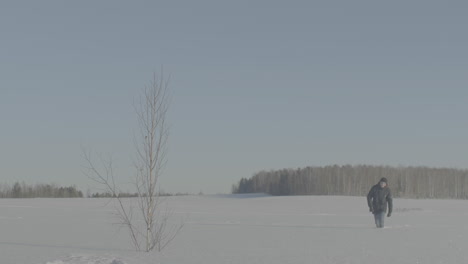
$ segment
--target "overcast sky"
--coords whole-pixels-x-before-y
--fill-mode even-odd
[[[135,153],[132,141],[137,122],[132,105],[133,99],[163,65],[165,73],[171,74],[172,104],[168,118],[171,125],[168,164],[160,183],[167,192],[228,193],[232,184],[261,170],[338,164],[409,165],[468,168],[468,33],[468,1],[347,1],[212,0],[128,1],[47,1],[2,1],[0,5],[0,182],[56,183],[62,185],[76,184],[84,191],[95,186],[82,173],[81,145],[97,153],[110,153],[115,157],[118,180],[124,183],[133,175],[132,162]]]

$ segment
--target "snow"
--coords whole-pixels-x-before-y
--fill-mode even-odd
[[[45,263],[48,264],[87,264],[91,263],[96,264],[123,264],[125,263],[118,259],[114,259],[113,257],[92,256],[91,256],[73,256],[65,258],[63,260],[59,260]]]
[[[303,263],[343,264],[438,263],[468,263],[468,201],[452,200],[417,200],[395,199],[393,216],[385,219],[387,228],[380,229],[375,228],[364,197],[297,196],[277,197],[262,195],[207,195],[172,197],[166,199],[167,206],[173,210],[173,220],[185,219],[185,225],[174,241],[161,253],[137,253],[129,242],[127,231],[117,226],[112,206],[107,199],[0,199],[0,263],[43,264],[147,264],[151,263],[178,264],[198,263],[208,264],[249,263],[270,264]]]

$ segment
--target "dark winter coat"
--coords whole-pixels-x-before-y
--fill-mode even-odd
[[[388,214],[392,214],[393,205],[393,201],[391,192],[390,188],[386,186],[386,187],[383,188],[379,185],[381,184],[377,184],[372,187],[367,196],[367,199],[368,205],[370,209],[374,214],[379,213],[386,212],[387,210],[387,203],[388,205]]]

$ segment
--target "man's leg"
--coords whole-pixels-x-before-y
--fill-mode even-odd
[[[380,214],[379,212],[379,222],[380,226],[378,227],[383,228],[384,228],[385,212],[381,212]]]
[[[377,213],[374,213],[374,217],[376,226],[378,229],[380,226],[380,222],[379,215],[381,214]]]

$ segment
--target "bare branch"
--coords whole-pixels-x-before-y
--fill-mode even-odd
[[[87,164],[84,174],[94,181],[104,186],[107,191],[111,193],[117,202],[116,209],[117,215],[121,225],[128,228],[132,242],[137,250],[143,250],[141,242],[145,243],[144,251],[149,251],[155,249],[162,250],[167,244],[173,240],[181,226],[173,230],[168,229],[169,214],[167,210],[163,216],[158,217],[160,201],[156,189],[159,178],[162,174],[167,162],[167,143],[169,135],[169,128],[166,120],[169,107],[169,84],[170,78],[165,78],[162,67],[160,75],[154,73],[152,81],[142,90],[140,96],[133,100],[133,107],[137,116],[138,137],[134,135],[133,141],[135,146],[136,158],[133,163],[136,170],[134,177],[134,184],[138,195],[137,202],[137,208],[144,225],[144,229],[134,224],[134,214],[132,206],[126,207],[119,195],[120,191],[114,177],[113,159],[110,155],[107,159],[100,158],[103,168],[103,173],[94,166],[90,152],[83,151],[83,157]]]

